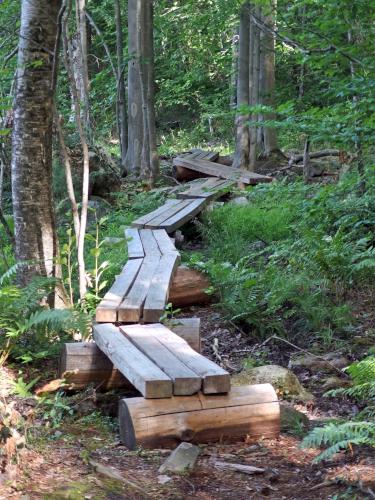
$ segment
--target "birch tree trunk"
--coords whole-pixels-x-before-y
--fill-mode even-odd
[[[249,105],[249,65],[250,61],[249,56],[250,24],[250,4],[247,2],[242,5],[240,13],[239,45],[237,89],[237,107]],[[248,114],[243,114],[239,111],[237,114],[235,123],[236,129],[236,150],[233,165],[234,167],[247,169],[249,164],[249,128],[247,123],[249,119]]]
[[[19,48],[18,55],[18,72],[16,86],[14,108],[14,121],[12,141],[12,193],[16,243],[15,250],[17,262],[29,261],[29,265],[20,267],[18,271],[18,280],[21,285],[25,285],[36,275],[56,277],[56,258],[58,250],[53,204],[52,181],[52,163],[53,77],[54,51],[60,0],[23,0],[22,7]]]
[[[122,28],[122,20],[120,0],[114,0],[116,28],[116,41],[117,63],[117,112],[118,134],[120,143],[121,159],[121,170],[125,175],[126,169],[125,165],[127,150],[127,123],[126,100],[126,93],[124,77],[123,37]]]

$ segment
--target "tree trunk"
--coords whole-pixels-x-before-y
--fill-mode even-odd
[[[260,30],[256,23],[252,21],[252,29],[254,32],[254,45],[252,55],[252,73],[250,77],[252,81],[252,94],[251,105],[255,106],[259,104],[259,90],[260,68]],[[250,131],[250,140],[249,163],[249,168],[252,172],[255,170],[257,155],[257,127],[252,127]],[[258,119],[258,114],[252,112],[251,121],[256,122]],[[261,11],[260,12],[260,7],[255,7],[255,16],[259,19]]]
[[[89,97],[89,87],[88,64],[88,53],[87,32],[86,15],[85,11],[86,7],[86,0],[76,0],[77,29],[78,33],[77,41],[78,43],[78,55],[80,63],[80,78],[82,83],[81,94],[81,103],[83,122],[86,135],[90,137]]]
[[[250,4],[247,2],[242,5],[240,15],[239,49],[238,66],[237,91],[237,107],[249,105],[249,60],[250,18]],[[248,114],[244,114],[238,111],[236,118],[236,151],[233,163],[233,167],[247,169],[249,161],[249,128],[247,123],[249,119]]]
[[[235,111],[237,104],[237,75],[238,59],[239,55],[238,51],[239,39],[239,29],[240,28],[236,27],[233,34],[232,43],[232,68],[230,82],[230,109]]]
[[[263,102],[266,106],[274,107],[275,79],[275,34],[276,0],[272,0],[271,5],[271,11],[264,16],[264,23],[271,29],[264,31],[263,39],[264,59],[264,87],[262,90],[264,95]],[[266,157],[269,157],[273,152],[277,150],[277,134],[275,128],[265,127],[264,130],[264,152]],[[264,116],[266,120],[275,120],[275,113],[268,113]]]
[[[126,97],[126,93],[124,77],[123,37],[122,28],[122,20],[120,0],[114,0],[116,28],[116,41],[117,63],[117,115],[118,133],[120,145],[121,159],[121,170],[125,175],[126,169],[125,162],[126,160],[128,135],[127,126]]]
[[[73,72],[73,56],[71,44],[69,44],[68,35],[68,20],[71,10],[71,1],[68,5],[68,10],[63,19],[63,23],[62,36],[64,48],[64,61],[70,84],[74,107],[75,115],[75,121],[81,144],[83,160],[82,187],[81,212],[79,226],[79,231],[76,235],[77,243],[77,257],[78,263],[79,285],[80,298],[83,300],[87,291],[87,279],[85,265],[84,254],[85,238],[87,221],[88,207],[89,177],[89,154],[87,134],[87,130],[81,117],[81,102],[79,98],[79,94]]]
[[[129,60],[128,65],[128,147],[125,165],[127,171],[139,176],[141,167],[141,156],[143,144],[143,129],[142,106],[142,101],[139,66],[140,62],[140,53],[138,41],[138,27],[137,23],[138,15],[139,0],[128,0],[128,56]]]
[[[57,32],[57,21],[61,0],[23,0],[22,7],[19,48],[18,55],[18,73],[14,106],[14,119],[12,143],[12,193],[16,243],[15,250],[17,262],[29,262],[18,269],[18,280],[21,285],[25,285],[36,275],[56,277],[56,258],[58,249],[53,204],[52,179],[52,143],[53,97],[52,89],[55,41]]]
[[[155,107],[155,76],[154,53],[154,37],[153,33],[154,15],[153,0],[148,0],[148,7],[146,13],[146,22],[147,44],[145,48],[145,56],[148,63],[147,99],[148,128],[149,132],[149,159],[151,174],[151,183],[152,185],[159,174],[159,158],[157,149],[156,130]]]

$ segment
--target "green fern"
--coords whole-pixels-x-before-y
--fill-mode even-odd
[[[351,375],[353,382],[353,386],[348,388],[341,388],[327,392],[326,395],[331,397],[344,396],[352,398],[366,403],[366,408],[360,412],[355,420],[342,423],[330,423],[321,428],[316,428],[306,436],[301,445],[303,447],[327,447],[314,461],[318,461],[331,458],[333,455],[341,450],[347,449],[354,445],[363,446],[365,445],[375,447],[375,355],[371,355],[358,362],[351,364],[346,371]]]
[[[366,445],[375,447],[375,422],[361,421],[351,421],[340,424],[331,423],[321,428],[316,428],[305,437],[300,446],[306,448],[328,446],[314,461],[317,462],[330,458],[339,451],[350,448],[353,445]]]

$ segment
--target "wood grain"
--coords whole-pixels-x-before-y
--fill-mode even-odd
[[[119,334],[118,328],[111,324],[100,324],[93,327],[93,338],[97,345],[112,362],[113,364],[125,377],[146,398],[169,398],[173,393],[173,389],[172,380],[126,338]]]
[[[164,372],[170,377],[173,383],[173,393],[176,395],[191,395],[197,393],[200,389],[202,384],[202,380],[196,373],[191,370],[183,363],[158,339],[157,335],[149,335],[153,328],[157,328],[157,325],[127,325],[120,327],[120,331],[141,351],[159,367]]]
[[[119,410],[120,439],[128,448],[133,449],[137,446],[151,447],[174,446],[180,441],[191,441],[197,443],[203,443],[244,438],[258,439],[262,437],[275,438],[279,435],[280,417],[279,403],[273,387],[269,384],[263,384],[252,386],[234,387],[229,394],[208,396],[201,393],[187,397],[174,397],[163,401],[157,400],[152,401],[141,398],[128,398],[121,400]]]
[[[120,275],[116,279],[114,283],[102,300],[96,310],[96,322],[116,322],[118,318],[118,314],[117,311],[124,297],[129,291],[133,284],[143,263],[143,259],[132,259],[127,262]]]

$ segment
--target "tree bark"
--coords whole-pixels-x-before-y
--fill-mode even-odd
[[[239,55],[238,51],[239,37],[239,28],[238,26],[234,29],[234,33],[232,39],[232,68],[230,82],[230,109],[235,111],[237,104],[237,75],[238,59]]]
[[[250,29],[250,4],[247,2],[242,5],[240,15],[239,45],[237,89],[237,107],[249,105],[249,51]],[[248,114],[244,114],[238,111],[236,118],[236,151],[233,163],[233,167],[247,169],[249,162],[249,128],[247,123],[249,119]]]
[[[140,73],[139,69],[140,59],[140,53],[138,39],[138,26],[137,22],[138,16],[139,0],[128,0],[128,56],[129,60],[128,65],[128,147],[125,164],[126,170],[131,173],[137,176],[140,174],[141,166],[141,156],[143,144],[142,98],[140,84]]]
[[[264,22],[271,30],[263,31],[264,67],[264,74],[263,103],[268,106],[274,107],[275,79],[275,27],[276,9],[276,0],[271,0],[271,11],[264,16]],[[277,143],[277,136],[276,129],[271,127],[264,127],[264,152],[266,157],[269,157],[278,148]],[[265,120],[275,120],[275,113],[272,112],[265,115]]]
[[[254,43],[252,55],[253,62],[252,65],[252,73],[250,77],[252,81],[252,94],[251,105],[255,106],[259,104],[259,91],[260,69],[260,30],[256,23],[252,21],[252,29],[254,32]],[[257,127],[252,127],[250,131],[250,140],[249,163],[249,171],[254,171],[255,170],[257,155]],[[252,123],[258,121],[258,114],[253,112],[251,118]],[[261,15],[260,7],[255,7],[255,14],[258,19]]]
[[[122,20],[120,0],[114,0],[116,28],[116,42],[117,64],[117,96],[116,103],[118,135],[119,137],[121,157],[121,170],[125,175],[126,169],[126,160],[128,135],[127,126],[126,95],[124,76],[123,38],[122,25]]]
[[[77,257],[78,263],[79,285],[80,297],[83,301],[87,291],[87,280],[84,256],[84,249],[88,209],[89,177],[89,156],[88,141],[86,133],[87,131],[81,117],[81,105],[78,91],[72,68],[73,66],[72,62],[73,58],[72,49],[68,39],[68,20],[71,9],[71,1],[69,4],[68,13],[64,15],[63,22],[62,36],[64,48],[64,61],[70,84],[75,113],[75,120],[77,129],[80,139],[82,149],[83,163],[82,186],[81,212],[79,226],[79,231],[76,235],[77,243]]]
[[[82,83],[81,94],[81,103],[83,122],[86,135],[89,136],[91,132],[89,112],[89,86],[88,63],[88,52],[86,14],[86,0],[76,0],[76,5],[77,27],[78,35],[77,39],[78,45],[78,55],[80,62],[80,75]]]
[[[23,0],[22,7],[19,48],[18,55],[18,70],[14,108],[14,120],[12,142],[12,193],[16,243],[15,247],[16,259],[19,263],[27,261],[27,265],[21,266],[18,271],[18,282],[24,286],[36,275],[56,277],[56,258],[58,250],[54,212],[52,185],[52,143],[53,97],[52,89],[55,41],[57,32],[57,21],[61,0]]]

